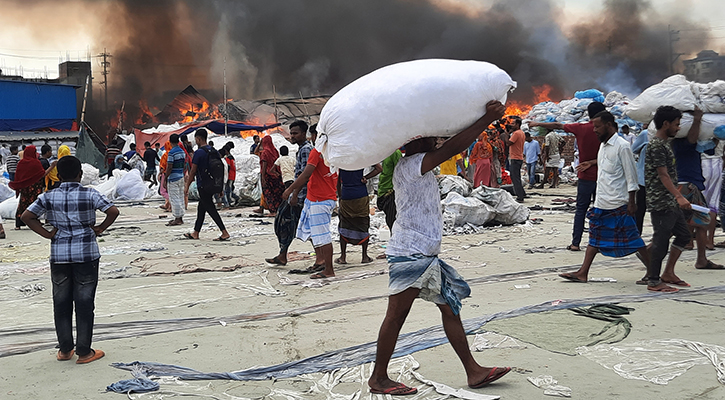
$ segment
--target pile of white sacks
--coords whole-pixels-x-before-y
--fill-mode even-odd
[[[574,98],[569,99],[565,99],[557,103],[552,101],[544,102],[535,105],[524,119],[525,121],[546,122],[558,122],[564,124],[589,122],[589,117],[586,109],[590,103],[604,99],[603,103],[606,107],[614,116],[619,127],[626,125],[630,126],[630,132],[637,134],[643,129],[643,123],[625,115],[625,110],[630,101],[625,95],[615,91],[611,92],[604,97],[603,93],[595,89],[590,89],[582,92],[577,92]],[[532,131],[532,135],[536,135],[535,131]]]

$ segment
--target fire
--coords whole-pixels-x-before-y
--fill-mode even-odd
[[[139,100],[139,114],[134,123],[136,125],[144,125],[150,122],[156,122],[154,115],[151,111],[146,101],[142,99],[143,100]]]
[[[199,103],[191,103],[189,102],[183,103],[179,109],[179,113],[183,118],[179,123],[190,123],[198,120],[219,119],[223,118],[223,116],[219,111],[217,107],[212,105],[206,101]]]
[[[506,115],[525,117],[530,112],[534,105],[551,100],[549,95],[552,89],[551,86],[544,84],[544,85],[531,87],[534,93],[534,104],[527,104],[523,102],[515,101],[515,100],[507,102]]]

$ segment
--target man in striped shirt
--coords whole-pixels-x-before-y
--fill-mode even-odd
[[[6,167],[7,173],[8,171],[10,181],[14,181],[15,173],[20,159],[18,155],[18,145],[11,145],[10,150],[11,155],[7,158]]]

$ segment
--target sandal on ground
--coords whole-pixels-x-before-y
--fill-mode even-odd
[[[93,354],[89,357],[85,358],[79,357],[77,361],[76,360],[76,364],[86,364],[104,357],[105,353],[101,350],[91,350]]]
[[[579,246],[569,245],[568,245],[566,249],[570,251],[575,251],[573,252],[581,251],[581,248]]]
[[[169,226],[174,226],[181,225],[184,223],[182,222],[177,222],[171,221],[167,223],[164,225]]]
[[[196,237],[193,237],[191,233],[184,233],[183,236],[186,239],[197,240],[200,238]]]
[[[339,257],[333,261],[336,262],[334,263],[345,265],[343,264],[348,264],[346,260],[342,260],[342,259],[343,258]]]
[[[641,279],[636,281],[635,284],[640,285],[647,285],[648,283],[648,279],[649,278],[645,277]]]
[[[56,357],[58,361],[66,361],[70,360],[73,356],[75,354],[73,349],[71,349],[68,353],[64,353],[60,350],[58,350],[57,355],[57,357]]]
[[[473,389],[477,389],[485,386],[499,379],[511,371],[511,367],[494,367],[484,379],[479,383],[472,385],[468,386]]]
[[[580,283],[584,283],[588,282],[586,280],[582,280],[575,276],[570,273],[563,273],[559,274],[559,277],[563,278],[571,282]]]
[[[217,238],[213,239],[213,241],[224,242],[224,241],[228,241],[230,240],[230,236],[226,237],[220,236]]]
[[[369,390],[371,394],[398,395],[412,395],[417,393],[419,389],[412,387],[406,386],[405,384],[399,383],[392,387],[382,390],[375,389],[371,388]]]
[[[647,286],[647,290],[657,292],[672,293],[679,292],[679,289],[675,288],[662,284],[661,285],[655,286]]]
[[[712,261],[708,260],[707,264],[703,267],[697,267],[696,265],[696,269],[713,270],[721,270],[725,269],[725,266],[713,263]]]
[[[335,276],[328,276],[326,275],[322,272],[318,272],[310,276],[310,279],[325,279],[330,278]]]
[[[293,269],[288,272],[288,274],[308,274],[323,271],[324,269],[324,264],[313,264],[313,265],[305,269]]]
[[[683,280],[674,281],[670,281],[662,279],[661,281],[664,283],[681,287],[690,287],[692,286]]]
[[[286,265],[286,262],[283,262],[279,260],[278,256],[273,257],[275,258],[271,258],[265,259],[265,263],[266,262],[270,264],[279,265],[283,266]]]

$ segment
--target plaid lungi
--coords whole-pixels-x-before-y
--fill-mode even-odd
[[[634,218],[627,214],[627,207],[626,205],[613,210],[607,210],[596,208],[591,208],[586,215],[589,220],[589,245],[598,248],[600,252],[606,256],[615,257],[621,257],[630,255],[646,245],[641,238]]]
[[[332,238],[330,228],[332,211],[336,203],[334,200],[328,200],[316,202],[305,199],[304,207],[301,213],[297,228],[297,238],[303,241],[311,240],[315,248],[332,243]]]
[[[421,254],[407,256],[388,256],[387,260],[389,264],[389,295],[394,295],[400,293],[409,288],[415,288],[420,289],[419,297],[437,304],[448,304],[455,315],[459,314],[461,307],[461,300],[470,296],[471,289],[454,268],[435,256],[425,256]]]

